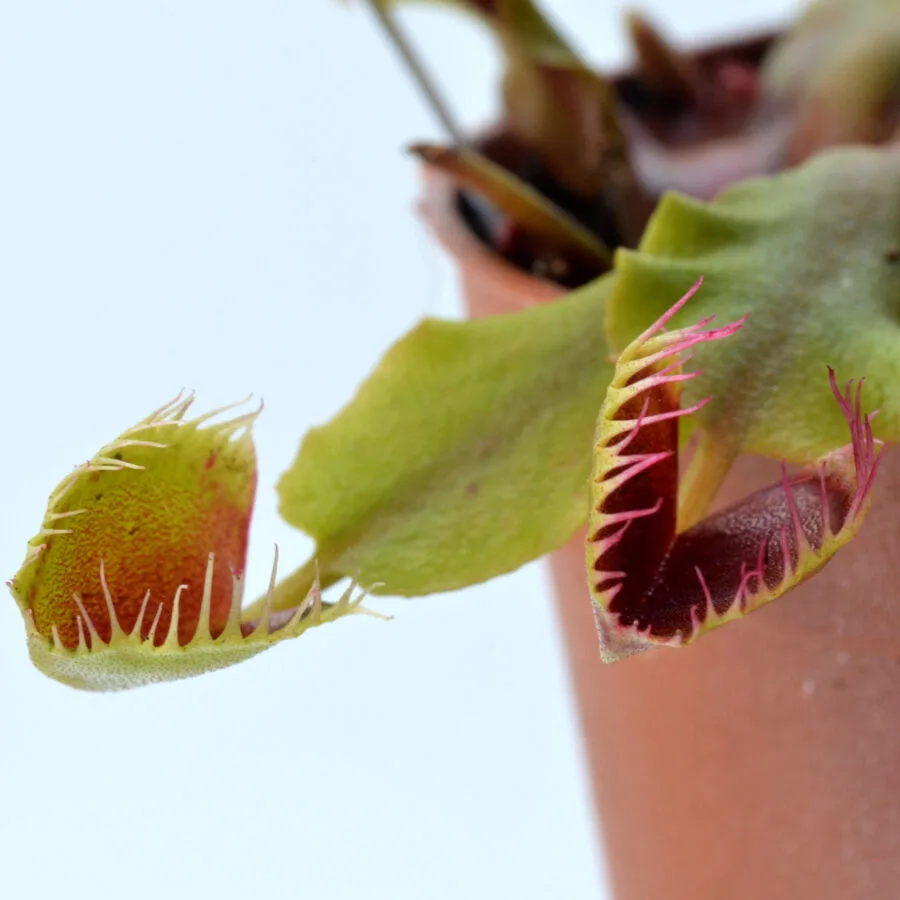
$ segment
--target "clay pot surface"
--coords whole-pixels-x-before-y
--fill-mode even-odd
[[[900,896],[900,582],[900,535],[894,503],[900,496],[900,450],[884,458],[871,511],[858,537],[835,557],[818,576],[766,608],[706,636],[687,649],[660,649],[608,666],[600,662],[584,567],[583,533],[550,558],[571,677],[574,686],[607,860],[617,900],[886,900]],[[457,212],[455,187],[445,176],[429,173],[422,210],[435,233],[459,263],[469,315],[502,314],[559,298],[560,288],[512,268],[469,233]],[[745,456],[737,461],[715,503],[720,507],[780,478],[778,461]]]

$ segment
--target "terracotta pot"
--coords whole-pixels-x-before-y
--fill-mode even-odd
[[[658,650],[609,666],[600,662],[584,570],[583,534],[549,559],[610,873],[617,900],[887,900],[900,896],[900,599],[895,588],[900,536],[893,500],[900,495],[900,451],[885,456],[872,509],[860,535],[811,581],[765,609],[706,636],[691,648]],[[459,263],[468,310],[472,316],[505,313],[558,298],[559,289],[510,267],[471,235],[458,215],[454,185],[441,175],[429,175],[422,209],[432,228]],[[716,502],[721,506],[779,478],[778,461],[746,456],[738,460]]]

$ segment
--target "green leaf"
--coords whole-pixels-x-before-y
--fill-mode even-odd
[[[733,458],[738,452],[750,452],[807,464],[844,441],[846,427],[829,391],[825,366],[832,365],[841,379],[865,377],[870,406],[881,410],[874,424],[876,435],[891,442],[900,439],[900,239],[900,154],[879,149],[851,148],[825,152],[794,171],[733,186],[708,205],[670,193],[660,202],[637,252],[620,250],[615,263],[618,274],[607,305],[608,335],[612,348],[620,350],[666,310],[671,301],[703,275],[705,283],[692,304],[691,319],[714,314],[725,321],[749,313],[748,323],[731,343],[696,348],[697,365],[705,376],[685,389],[685,404],[693,404],[711,392],[713,400],[692,418],[706,434],[694,470],[683,525],[695,521]],[[686,322],[679,314],[672,327]]]
[[[466,322],[426,320],[391,348],[352,402],[327,425],[311,430],[304,438],[297,459],[279,482],[280,512],[286,521],[311,535],[317,542],[316,554],[324,585],[351,575],[367,586],[382,582],[381,593],[417,595],[460,588],[505,573],[562,545],[586,519],[593,425],[612,371],[603,335],[604,305],[610,282],[605,277],[555,303],[507,315]],[[276,589],[275,607],[289,602],[285,596],[312,572],[308,565]]]

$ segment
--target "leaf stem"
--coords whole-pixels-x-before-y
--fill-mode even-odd
[[[394,48],[412,75],[414,80],[434,113],[454,143],[463,148],[466,144],[462,131],[426,69],[395,19],[383,5],[383,0],[368,0],[369,6]]]

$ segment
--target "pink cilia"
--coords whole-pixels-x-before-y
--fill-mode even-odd
[[[708,328],[712,318],[668,333],[663,328],[699,289],[700,281],[666,313],[621,353],[596,426],[586,560],[602,659],[609,663],[657,645],[689,644],[703,633],[758,609],[814,575],[859,529],[867,511],[880,456],[880,442],[873,439],[869,416],[861,414],[861,381],[854,390],[850,381],[842,393],[829,366],[831,388],[850,429],[850,443],[789,478],[783,465],[781,481],[677,534],[676,527],[678,480],[678,418],[698,411],[710,398],[685,409],[680,406],[682,384],[701,373],[682,371],[694,345],[734,336],[746,318],[720,328]]]

